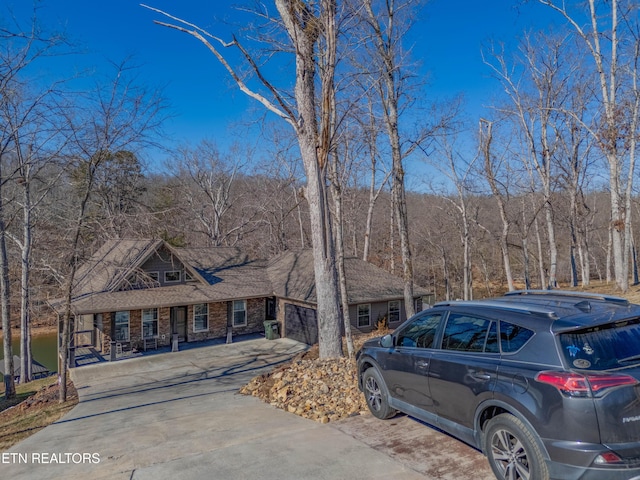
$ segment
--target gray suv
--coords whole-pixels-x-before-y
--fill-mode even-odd
[[[490,300],[443,302],[410,318],[391,334],[366,342],[358,354],[359,385],[374,416],[385,420],[400,411],[434,426],[482,451],[486,455],[496,478],[508,480],[589,479],[640,479],[640,307],[622,298],[573,292],[528,290],[515,292]]]

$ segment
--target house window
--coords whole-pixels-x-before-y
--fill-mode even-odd
[[[361,304],[357,306],[357,327],[367,327],[371,325],[371,319],[370,321],[371,316],[370,312],[371,308],[370,304]]]
[[[247,326],[246,300],[233,300],[233,326],[236,327]]]
[[[181,271],[168,271],[164,272],[164,279],[165,283],[171,283],[180,282],[181,280]]]
[[[159,280],[159,273],[156,271],[152,271],[154,272],[146,272],[147,277],[153,282],[156,282],[156,284]]]
[[[142,324],[143,338],[152,338],[158,336],[158,308],[153,308],[151,309],[144,309],[142,312]]]
[[[129,341],[129,334],[130,330],[129,325],[129,311],[119,311],[115,313],[115,328],[114,337],[115,341],[120,342],[124,342]]]
[[[388,301],[388,322],[389,324],[401,321],[400,320],[400,303],[399,299],[394,301]]]
[[[194,305],[194,332],[208,331],[208,304],[204,303],[205,304],[198,304]]]

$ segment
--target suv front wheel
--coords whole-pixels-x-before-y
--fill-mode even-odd
[[[376,368],[370,367],[363,373],[362,382],[364,389],[364,393],[367,405],[372,414],[379,419],[388,419],[396,415],[396,411],[390,407],[388,400],[388,392],[384,381]]]
[[[487,458],[496,477],[501,480],[549,480],[549,474],[547,466],[534,435],[518,418],[509,414],[501,414],[488,421],[484,441]]]

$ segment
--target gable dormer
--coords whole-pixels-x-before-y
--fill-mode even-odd
[[[170,248],[163,244],[138,267],[132,273],[126,282],[121,286],[121,290],[125,290],[149,288],[173,286],[196,282],[191,271]]]

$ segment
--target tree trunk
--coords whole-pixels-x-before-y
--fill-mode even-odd
[[[480,137],[485,140],[482,145],[484,160],[484,166],[485,174],[491,189],[492,193],[498,204],[499,209],[502,222],[502,230],[500,238],[500,244],[505,274],[507,281],[508,290],[511,291],[515,290],[511,268],[508,246],[508,237],[510,229],[510,223],[507,214],[505,202],[502,192],[498,188],[496,180],[496,175],[491,160],[491,156],[492,130],[493,126],[492,122],[480,120]]]
[[[558,259],[557,244],[555,238],[555,228],[553,218],[553,210],[550,201],[550,197],[545,203],[545,216],[547,224],[548,239],[549,245],[550,260],[548,280],[547,288],[552,289],[557,287],[557,263]]]
[[[469,227],[469,222],[467,216],[466,206],[465,207],[464,201],[461,206],[463,226],[463,237],[462,235],[463,250],[463,300],[473,300],[473,292],[472,283],[473,282],[472,271],[470,245],[471,241]]]
[[[570,202],[569,225],[571,243],[570,246],[570,257],[571,275],[572,287],[578,287],[578,275],[576,257],[576,251],[578,248],[578,243],[576,230],[577,230],[576,224],[577,220],[577,201],[575,188],[572,188],[570,192]]]
[[[10,287],[8,265],[8,259],[6,247],[6,243],[5,226],[3,214],[3,204],[2,197],[0,194],[0,296],[2,311],[3,344],[4,360],[4,376],[5,400],[13,399],[16,395],[14,377],[14,370],[12,346],[12,335],[10,317]]]
[[[25,165],[24,169],[23,198],[23,233],[21,259],[21,337],[20,341],[21,347],[21,372],[20,383],[25,383],[31,381],[32,377],[32,350],[31,345],[30,310],[29,284],[31,252],[32,247],[31,226],[31,214],[32,210],[30,186],[30,169],[29,165]]]
[[[335,211],[334,220],[338,273],[343,321],[348,354],[349,358],[353,358],[355,354],[352,336],[348,297],[348,293],[345,269],[344,240],[343,229],[342,192],[337,169],[337,160],[336,155],[331,155],[334,157],[331,162],[332,177],[331,186],[333,200]]]
[[[537,247],[538,253],[538,262],[540,278],[540,288],[543,289],[546,287],[546,275],[545,271],[543,254],[542,241],[539,228],[537,216],[534,221],[534,225],[536,234]]]
[[[526,235],[523,235],[522,240],[523,267],[524,286],[525,290],[531,289],[531,284],[529,264],[529,254],[528,239]]]
[[[78,213],[74,227],[73,235],[73,239],[70,246],[71,251],[70,266],[71,267],[65,288],[65,298],[62,329],[59,350],[59,402],[64,403],[67,399],[67,377],[69,365],[69,355],[71,328],[73,289],[75,280],[75,275],[79,264],[78,255],[82,227],[85,222],[85,216],[87,205],[93,185],[95,167],[100,163],[101,158],[99,153],[95,159],[90,159],[86,169],[86,176],[83,195],[79,207]]]
[[[389,240],[390,262],[389,268],[391,273],[395,275],[396,273],[396,269],[395,260],[396,256],[395,247],[395,237],[396,231],[395,222],[396,212],[394,204],[395,202],[393,195],[390,195],[390,208],[389,217],[390,221],[389,228]]]
[[[403,159],[403,154],[400,140],[399,121],[399,92],[401,85],[396,81],[398,73],[397,52],[394,45],[397,40],[395,37],[394,12],[395,5],[393,1],[388,2],[386,16],[388,22],[383,33],[383,29],[378,22],[370,0],[365,0],[364,5],[367,12],[368,22],[373,31],[374,41],[381,65],[380,94],[380,99],[383,105],[383,116],[391,149],[392,165],[392,193],[399,236],[402,259],[404,287],[404,300],[407,317],[413,316],[416,311],[413,303],[414,291],[414,284],[413,263],[409,239],[409,233],[405,187]]]
[[[376,175],[376,165],[375,154],[371,153],[371,174],[369,190],[369,198],[367,210],[365,230],[364,234],[363,257],[362,255],[363,260],[368,262],[369,258],[371,231],[372,233],[372,227],[374,210],[377,199],[382,187],[376,191],[375,185]]]
[[[451,286],[449,268],[448,259],[446,251],[443,246],[441,248],[442,259],[443,265],[443,277],[445,285],[445,300],[451,300]]]
[[[608,284],[612,282],[611,269],[612,260],[613,239],[613,235],[612,231],[613,229],[613,225],[610,221],[608,228],[608,239],[606,253],[606,267],[605,265],[606,271],[605,273],[606,277],[606,283]]]
[[[326,191],[326,171],[330,149],[331,96],[333,92],[333,77],[335,66],[335,0],[322,0],[321,17],[312,19],[307,5],[291,0],[275,0],[276,6],[283,20],[284,25],[295,47],[296,65],[296,76],[294,92],[299,118],[296,124],[296,132],[307,181],[305,192],[309,207],[316,290],[319,339],[319,355],[321,359],[343,357],[340,327],[340,311],[335,249],[332,232],[330,211]],[[320,21],[325,35],[326,47],[325,69],[322,73],[321,131],[318,124],[315,82],[317,78],[315,49],[320,33]]]

